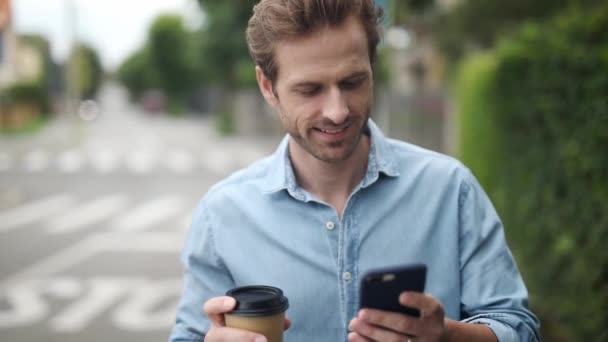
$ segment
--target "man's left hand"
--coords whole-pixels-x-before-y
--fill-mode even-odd
[[[419,309],[421,314],[419,318],[402,314],[366,308],[359,311],[358,316],[352,319],[348,328],[352,331],[348,336],[348,341],[353,342],[386,341],[437,342],[445,340],[445,315],[443,305],[435,298],[431,295],[413,292],[403,292],[399,298],[400,304],[406,306]]]

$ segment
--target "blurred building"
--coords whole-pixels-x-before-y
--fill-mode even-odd
[[[11,0],[0,0],[0,87],[6,86],[13,83],[23,81],[32,81],[40,78],[44,71],[46,63],[45,58],[39,49],[30,42],[19,38],[17,34],[13,31],[11,23]]]
[[[431,11],[437,13],[451,11],[460,0],[441,0],[429,1],[430,8],[418,12],[402,8],[408,5],[400,0],[393,0],[385,8],[388,22],[385,32],[385,43],[388,50],[389,67],[391,71],[391,85],[379,94],[377,111],[379,124],[392,136],[438,151],[450,154],[455,152],[454,125],[445,80],[446,59],[438,49],[428,19]],[[407,16],[396,14],[406,12]]]
[[[0,0],[0,87],[9,83],[11,83],[16,79],[15,70],[15,60],[14,55],[16,48],[16,38],[11,25],[11,11],[10,0]]]
[[[39,36],[19,36],[13,30],[12,23],[11,0],[0,0],[0,129],[19,129],[28,125],[48,110],[48,100],[46,94],[48,90],[48,69],[50,57],[47,52],[48,46],[46,39]]]

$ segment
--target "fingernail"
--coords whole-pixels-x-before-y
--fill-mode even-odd
[[[368,313],[364,310],[360,310],[358,313],[358,318],[363,319],[365,319],[365,317],[367,314]]]
[[[267,342],[267,341],[266,337],[262,336],[259,336],[255,338],[254,342]]]
[[[234,299],[228,298],[223,301],[223,307],[226,309],[232,309],[234,303],[233,300]]]

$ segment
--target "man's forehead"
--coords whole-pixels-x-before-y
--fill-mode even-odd
[[[351,73],[369,69],[369,55],[366,34],[361,24],[357,20],[348,22],[338,27],[329,27],[307,35],[277,42],[274,51],[280,78],[289,79],[292,83],[293,80],[308,79],[335,73],[347,76]]]

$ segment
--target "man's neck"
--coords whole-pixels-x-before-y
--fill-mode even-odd
[[[370,136],[363,135],[353,154],[346,160],[334,163],[329,163],[321,161],[300,149],[296,142],[290,140],[290,155],[295,175],[300,186],[307,191],[317,196],[322,200],[332,205],[341,218],[343,210],[350,195],[366,174],[370,144]]]

